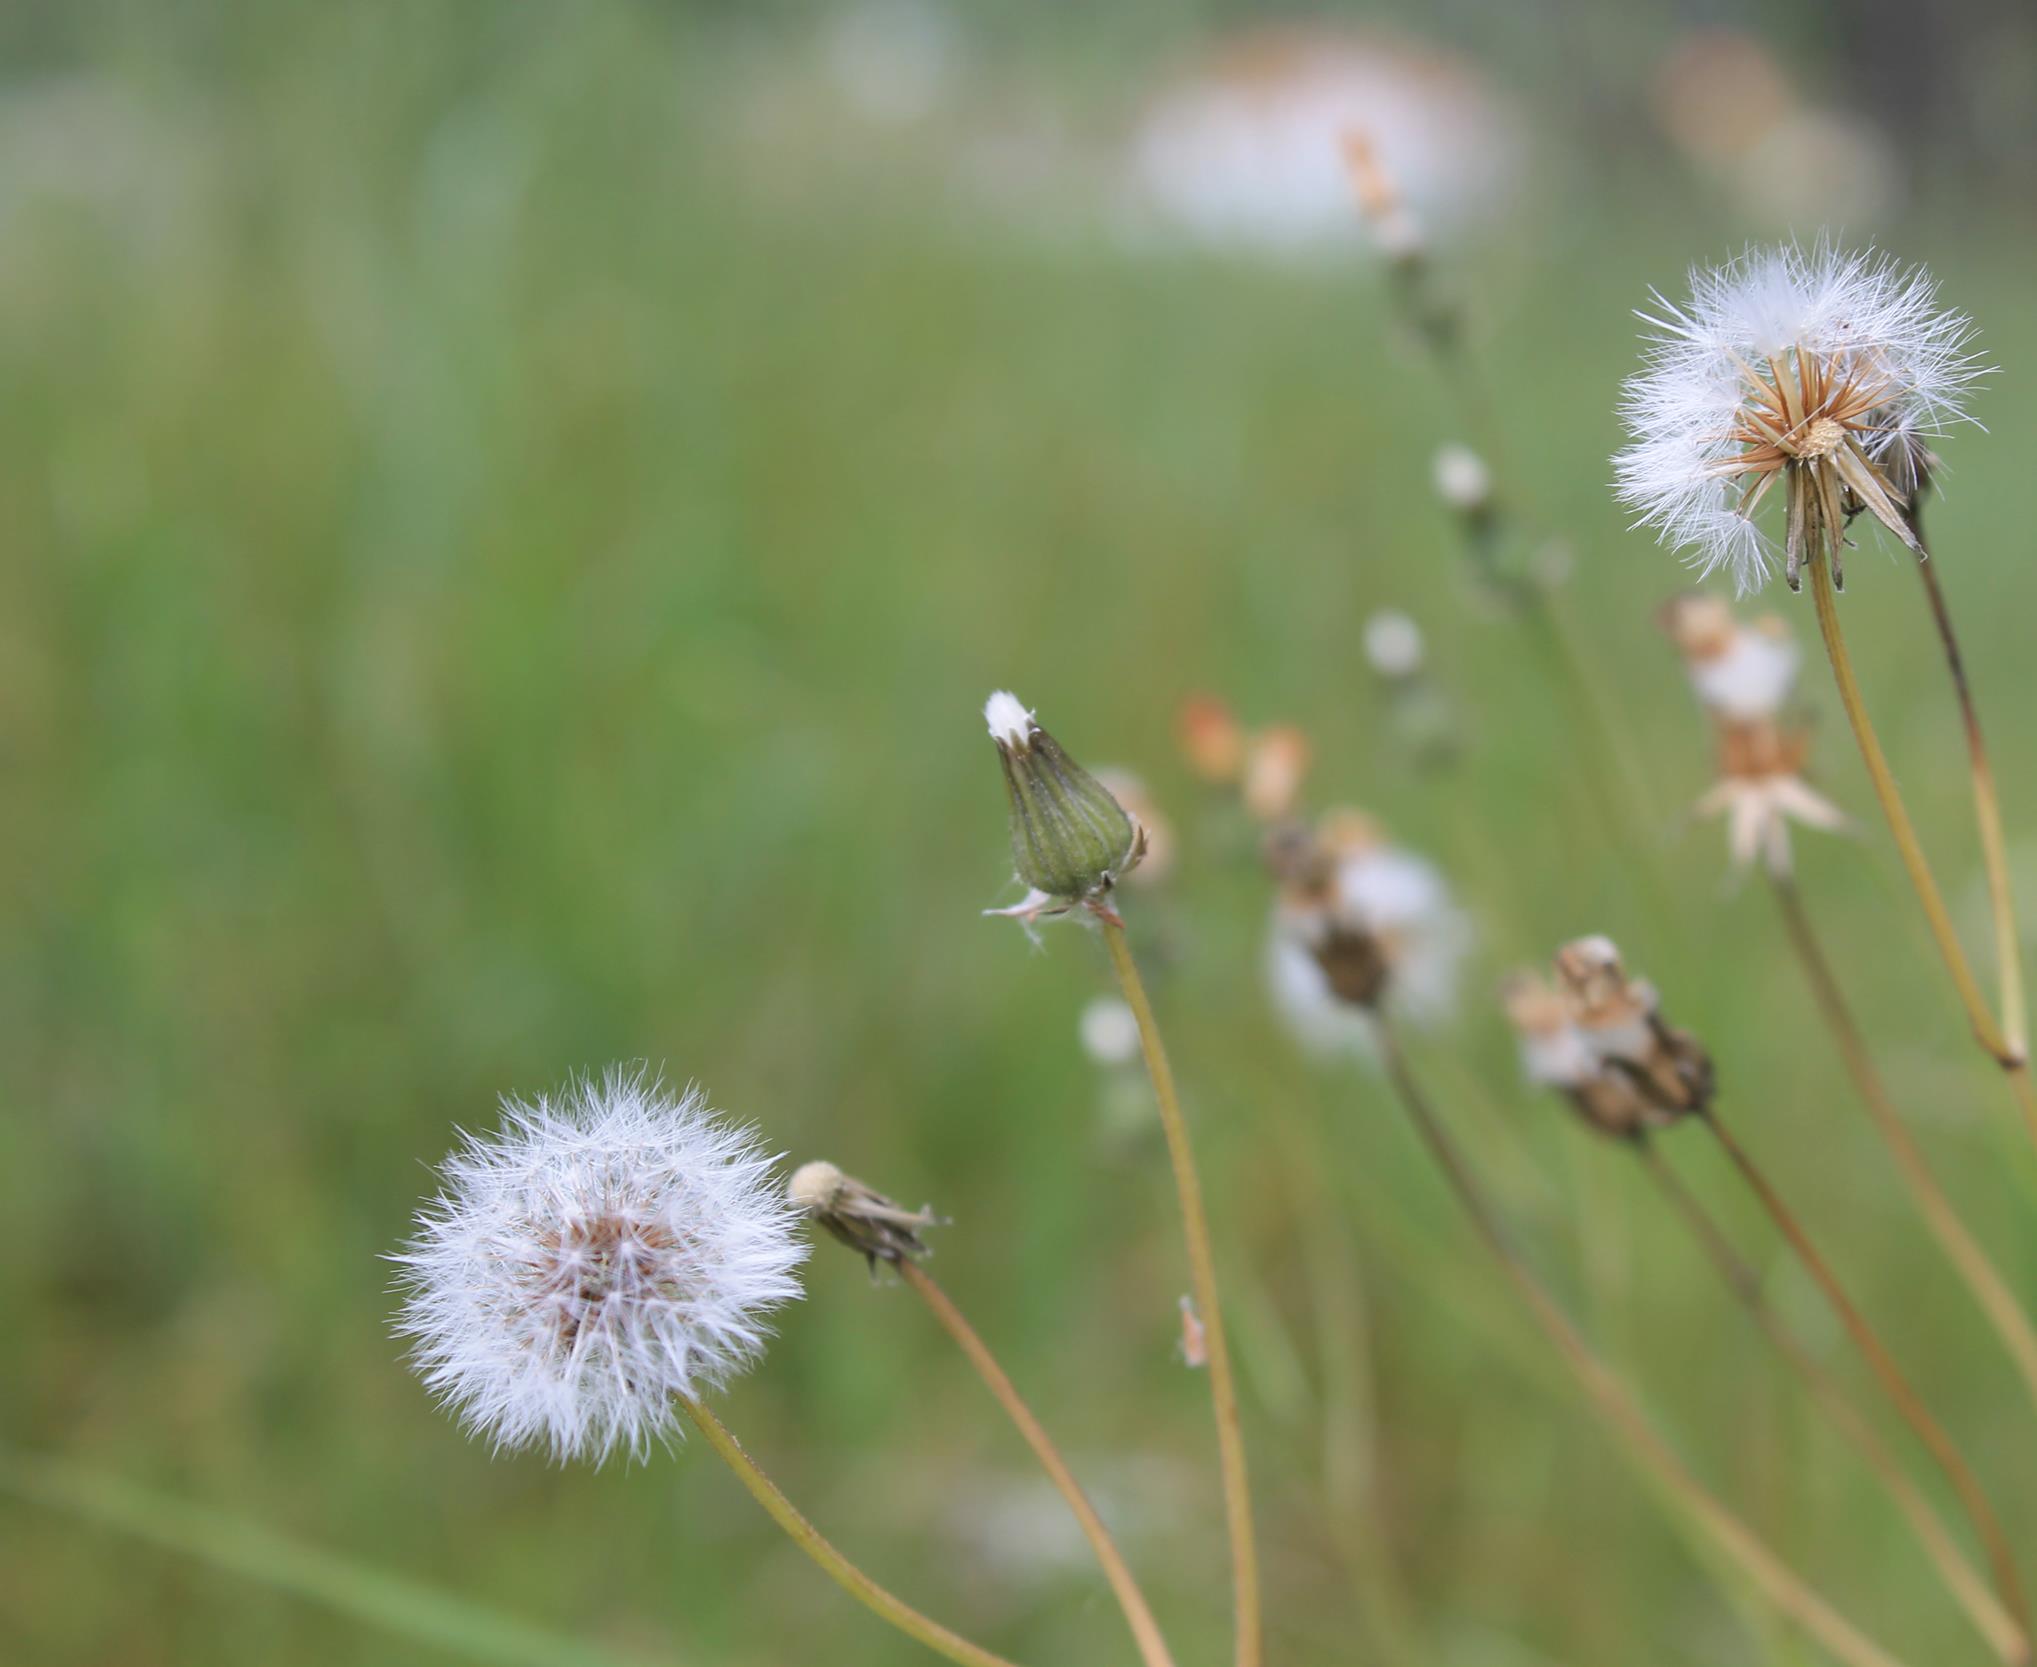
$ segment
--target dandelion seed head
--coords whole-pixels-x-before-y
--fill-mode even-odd
[[[637,1459],[676,1432],[674,1400],[718,1388],[755,1362],[767,1341],[767,1314],[801,1294],[795,1271],[805,1254],[792,1211],[772,1178],[772,1161],[750,1132],[710,1111],[696,1088],[675,1098],[646,1075],[618,1070],[531,1103],[507,1101],[499,1131],[467,1137],[442,1165],[443,1191],[420,1212],[415,1236],[396,1258],[407,1295],[397,1326],[427,1387],[501,1450],[546,1445],[555,1457],[605,1458],[619,1447]]]
[[[1679,306],[1658,294],[1642,317],[1656,330],[1643,369],[1624,385],[1620,410],[1632,442],[1614,458],[1616,499],[1668,546],[1686,550],[1699,573],[1726,572],[1742,593],[1758,588],[1772,567],[1774,544],[1756,525],[1755,514],[1779,476],[1826,466],[1851,490],[1900,536],[1901,496],[1881,470],[1899,436],[1934,435],[1967,418],[1967,398],[1984,370],[1972,352],[1970,320],[1940,306],[1934,279],[1878,255],[1847,253],[1822,245],[1751,251],[1723,267],[1692,272],[1689,299]],[[1804,499],[1778,492],[1837,551],[1842,532],[1812,494]]]

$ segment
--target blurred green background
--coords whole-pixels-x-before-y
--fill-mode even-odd
[[[1120,164],[1151,94],[1258,19],[1239,8],[879,10],[409,5],[23,5],[0,22],[0,1183],[0,1439],[251,1522],[646,1662],[874,1665],[913,1653],[818,1578],[697,1444],[639,1467],[493,1458],[428,1403],[390,1338],[386,1265],[455,1130],[584,1069],[641,1058],[808,1154],[951,1215],[936,1266],[1095,1485],[1189,1663],[1224,1655],[1222,1540],[1203,1383],[1175,1357],[1183,1263],[1158,1130],[1075,1036],[1107,973],[1089,936],[979,919],[1011,896],[999,778],[975,708],[1008,684],[1086,761],[1139,769],[1178,829],[1177,872],[1132,903],[1209,1176],[1248,1407],[1278,1663],[1725,1663],[1814,1659],[1696,1562],[1510,1304],[1374,1076],[1298,1058],[1261,992],[1267,892],[1247,843],[1174,757],[1175,709],[1199,689],[1312,734],[1315,802],[1359,802],[1450,868],[1482,934],[1461,1017],[1418,1054],[1537,1257],[1704,1474],[1869,1628],[1930,1667],[1983,1658],[1881,1496],[1808,1411],[1628,1165],[1519,1086],[1493,983],[1569,934],[1611,931],[1718,1056],[1727,1112],[1793,1195],[2030,1542],[2033,1408],[1919,1228],[1816,1023],[1760,886],[1729,887],[1718,830],[1682,825],[1710,767],[1702,725],[1652,613],[1682,577],[1607,501],[1614,401],[1647,289],[1754,239],[1825,224],[1932,264],[2002,370],[1959,437],[1934,534],[1989,722],[2027,897],[2037,898],[2029,487],[2037,38],[2027,16],[1951,7],[1925,32],[1815,6],[1763,8],[1695,122],[1735,141],[1764,59],[1794,100],[1864,124],[1764,161],[1694,155],[1668,74],[1711,7],[1402,8],[1389,63],[1440,54],[1457,80],[1440,131],[1504,133],[1504,175],[1436,213],[1438,262],[1490,381],[1503,489],[1574,561],[1565,601],[1639,765],[1639,815],[1607,816],[1592,748],[1519,626],[1472,586],[1427,475],[1438,443],[1470,436],[1362,246],[1214,244],[1127,209]],[[775,1348],[723,1411],[793,1495],[881,1579],[1023,1663],[1125,1661],[1123,1630],[1008,1428],[916,1303],[825,1246]],[[2036,1180],[2005,1094],[1968,1045],[1814,660],[1821,786],[1861,816],[1858,840],[1801,838],[1805,887],[1928,1153],[2021,1289],[2037,1293]],[[55,1667],[463,1660],[20,1497],[0,1497],[0,1658]],[[1889,746],[1978,953],[1987,943],[1958,733],[1915,581],[1873,541],[1850,564],[1846,615]],[[1463,733],[1454,766],[1411,764],[1358,649],[1363,621],[1388,605],[1416,618]],[[1674,1149],[1836,1370],[1861,1383],[1843,1339],[1695,1133]],[[1384,30],[1393,8],[1317,25]]]

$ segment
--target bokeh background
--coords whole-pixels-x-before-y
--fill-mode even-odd
[[[468,1660],[31,1496],[24,1453],[199,1507],[648,1664],[896,1663],[911,1651],[819,1579],[699,1447],[598,1471],[491,1457],[428,1403],[390,1338],[386,1264],[457,1125],[616,1059],[696,1079],[790,1155],[823,1155],[952,1217],[936,1265],[1093,1482],[1190,1662],[1224,1654],[1222,1546],[1203,1385],[1176,1357],[1182,1259],[1158,1134],[1139,1087],[1084,1053],[1077,1018],[1106,979],[1091,938],[979,919],[1011,892],[998,774],[975,712],[990,687],[1015,687],[1081,758],[1136,768],[1177,828],[1175,872],[1131,901],[1208,1169],[1246,1392],[1279,1663],[1744,1663],[1812,1658],[1688,1551],[1513,1309],[1372,1074],[1298,1055],[1263,995],[1267,890],[1245,832],[1178,762],[1175,713],[1198,690],[1313,738],[1312,801],[1361,803],[1449,868],[1481,931],[1458,1018],[1418,1051],[1532,1251],[1705,1474],[1863,1621],[1932,1666],[1982,1658],[1879,1494],[1815,1421],[1628,1166],[1521,1087],[1491,991],[1503,970],[1584,929],[1613,932],[1717,1054],[1729,1112],[1793,1195],[2030,1541],[2032,1407],[1918,1227],[1815,1022],[1760,886],[1731,887],[1717,830],[1682,821],[1709,768],[1703,728],[1653,613],[1683,578],[1607,501],[1614,401],[1647,290],[1755,239],[1832,229],[1932,264],[2002,370],[1959,437],[1934,533],[1989,721],[2027,898],[2037,899],[2029,461],[2037,444],[2037,25],[2012,7],[1394,4],[1282,18],[1241,6],[454,4],[11,5],[0,22],[0,1395],[0,1657],[50,1667]],[[1021,1447],[917,1304],[825,1246],[767,1361],[723,1410],[793,1494],[880,1577],[1025,1663],[1124,1661],[1122,1629]],[[1967,1046],[1815,662],[1821,787],[1861,815],[1860,838],[1803,843],[1805,880],[1890,1076],[1948,1183],[2023,1290],[2037,1291],[2036,1181],[2003,1092]],[[1986,942],[1958,734],[1914,578],[1873,541],[1851,561],[1847,616],[1890,747],[1977,948]],[[1633,754],[1623,818],[1546,660],[1470,580],[1428,473],[1450,440],[1482,443],[1529,539],[1565,553],[1566,607]],[[1482,438],[1405,328],[1325,142],[1355,116],[1405,183],[1492,393]],[[1419,623],[1458,745],[1446,763],[1416,760],[1359,646],[1365,620],[1391,606]],[[1675,1151],[1837,1370],[1860,1381],[1830,1321],[1695,1135]]]

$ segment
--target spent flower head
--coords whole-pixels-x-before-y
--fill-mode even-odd
[[[942,1224],[930,1207],[909,1211],[827,1161],[806,1162],[793,1174],[787,1188],[787,1199],[794,1209],[826,1229],[833,1237],[865,1257],[874,1276],[878,1262],[895,1263],[928,1255],[930,1249],[918,1235],[923,1228]]]
[[[397,1325],[428,1388],[501,1449],[546,1444],[555,1456],[604,1458],[618,1447],[638,1458],[676,1429],[674,1400],[719,1387],[756,1361],[769,1334],[765,1316],[801,1293],[795,1270],[807,1253],[771,1174],[773,1161],[750,1132],[710,1111],[696,1088],[674,1098],[646,1075],[616,1070],[531,1103],[505,1101],[503,1126],[491,1135],[468,1134],[443,1164],[443,1191],[419,1213],[416,1237],[395,1257],[407,1295]]]
[[[1744,623],[1723,603],[1705,596],[1680,597],[1664,611],[1663,624],[1683,655],[1695,691],[1710,718],[1716,741],[1716,780],[1694,807],[1697,816],[1724,818],[1734,865],[1743,871],[1762,859],[1772,874],[1786,876],[1792,868],[1791,822],[1833,833],[1848,826],[1843,813],[1809,786],[1804,776],[1810,748],[1809,727],[1784,716],[1796,681],[1799,654],[1782,621],[1771,615]]]
[[[1971,322],[1939,305],[1935,280],[1880,256],[1789,246],[1751,251],[1722,268],[1692,272],[1690,298],[1680,306],[1656,295],[1654,311],[1640,315],[1658,330],[1645,366],[1624,388],[1622,413],[1633,442],[1614,459],[1618,500],[1668,544],[1687,549],[1700,572],[1727,570],[1742,593],[1759,587],[1770,570],[1774,546],[1753,518],[1771,494],[1784,505],[1786,577],[1796,589],[1802,562],[1822,550],[1840,582],[1840,555],[1850,517],[1864,508],[1913,550],[1918,548],[1905,491],[1924,438],[1967,418],[1966,399],[1983,368],[1970,351]]]

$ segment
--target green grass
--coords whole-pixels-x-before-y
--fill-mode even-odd
[[[978,909],[1009,898],[999,777],[974,711],[991,686],[1017,688],[1081,759],[1139,767],[1190,836],[1174,888],[1137,910],[1210,1179],[1254,1445],[1279,1662],[1372,1660],[1373,1638],[1325,1525],[1324,1409],[1376,1423],[1379,1471],[1368,1488],[1428,1662],[1757,1662],[1771,1634],[1708,1580],[1517,1319],[1375,1080],[1306,1070],[1271,1026],[1259,988],[1264,882],[1222,842],[1171,752],[1172,711],[1192,689],[1310,727],[1322,799],[1360,801],[1452,867],[1484,933],[1461,1028],[1420,1048],[1536,1253],[1705,1473],[1857,1617],[1930,1664],[1980,1658],[1888,1508],[1776,1372],[1628,1169],[1517,1087],[1491,983],[1579,930],[1611,931],[1717,1054],[1729,1113],[1794,1195],[2028,1539],[2030,1406],[1913,1219],[1826,1046],[1758,887],[1724,897],[1718,833],[1677,827],[1707,768],[1699,720],[1651,615],[1679,575],[1607,502],[1612,390],[1633,359],[1632,303],[1742,236],[1665,177],[1644,209],[1577,190],[1460,270],[1506,425],[1508,482],[1576,552],[1571,604],[1644,765],[1648,826],[1609,826],[1590,788],[1588,746],[1513,623],[1478,601],[1425,481],[1449,411],[1369,273],[1132,256],[955,213],[920,157],[891,186],[742,141],[709,35],[614,9],[554,35],[520,12],[463,27],[377,6],[199,23],[81,24],[65,51],[165,122],[139,156],[157,212],[35,202],[10,221],[1,290],[0,560],[0,1175],[4,1438],[626,1656],[704,1664],[899,1662],[905,1650],[802,1564],[702,1449],[599,1472],[491,1457],[428,1404],[389,1337],[388,1251],[459,1126],[579,1069],[644,1057],[764,1129],[950,1216],[938,1268],[1078,1462],[1110,1478],[1132,1556],[1193,1661],[1221,1654],[1221,1529],[1202,1384],[1172,1358],[1183,1267],[1157,1135],[1111,1138],[1073,1023],[1107,975],[1096,944],[1056,929],[1041,954]],[[1027,1664],[1124,1659],[1119,1623],[1085,1571],[1027,1580],[969,1531],[1027,1473],[1023,1451],[918,1307],[824,1247],[777,1346],[722,1410],[818,1524],[909,1598]],[[2024,1289],[2037,1273],[2029,1168],[2001,1089],[1969,1048],[1818,672],[1822,784],[1862,819],[1858,841],[1804,839],[1805,886],[1930,1156]],[[45,1505],[0,1500],[0,1654],[50,1666],[460,1660]],[[2037,846],[2026,473],[2037,431],[2025,244],[1950,213],[1896,244],[1935,261],[2003,366],[1933,524],[2027,866]],[[1886,740],[1977,951],[1986,945],[1955,721],[1912,578],[1874,546],[1851,559],[1847,618]],[[1470,736],[1456,771],[1422,776],[1400,762],[1356,653],[1359,623],[1387,603],[1415,613]],[[1862,1381],[1811,1294],[1697,1142],[1679,1153],[1843,1373]]]

